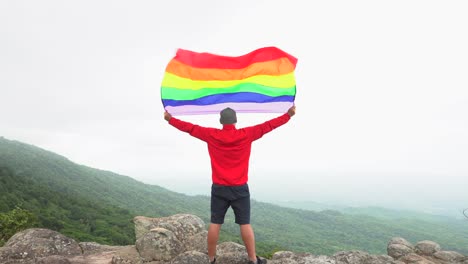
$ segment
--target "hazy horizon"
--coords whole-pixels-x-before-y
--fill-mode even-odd
[[[91,1],[69,2],[48,0],[39,2],[23,1],[0,1],[0,136],[38,146],[65,156],[76,163],[129,176],[146,183],[159,185],[174,191],[190,194],[208,194],[211,181],[210,163],[205,144],[173,128],[163,120],[160,86],[165,67],[178,48],[237,56],[265,46],[276,46],[297,57],[297,115],[288,123],[253,143],[249,181],[253,198],[263,201],[280,200],[331,202],[342,201],[352,204],[411,206],[415,208],[458,207],[468,203],[466,188],[468,184],[468,85],[468,34],[468,1],[395,1],[389,2],[361,1],[307,2],[257,1],[220,2],[212,0],[163,2]],[[279,114],[238,114],[238,127],[246,127],[274,117]],[[184,120],[207,126],[220,127],[217,115],[178,117]]]

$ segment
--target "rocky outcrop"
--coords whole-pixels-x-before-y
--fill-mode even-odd
[[[31,260],[40,259],[50,256],[71,256],[81,254],[82,251],[78,243],[74,240],[54,231],[46,229],[38,229],[34,228],[23,231],[16,234],[8,240],[4,247],[0,249],[0,263],[26,263]],[[57,260],[52,261],[58,263],[64,262]]]
[[[117,251],[127,248],[132,246],[110,246],[102,245],[92,242],[77,243],[76,241],[52,230],[36,228],[31,228],[18,233],[11,237],[4,246],[0,248],[0,264],[12,264],[17,263],[30,264],[35,263],[42,264],[84,264],[89,263],[102,264],[110,262]]]
[[[299,254],[287,251],[283,251],[279,252],[276,252],[273,256],[271,263],[278,264],[291,264],[295,263],[308,264],[397,264],[399,263],[389,256],[385,255],[372,255],[368,253],[361,251],[344,251],[338,252],[332,256],[324,256],[322,255],[316,256],[312,254]]]
[[[21,263],[74,264],[199,264],[209,263],[207,253],[207,234],[205,223],[197,216],[186,214],[179,214],[168,217],[158,218],[151,218],[140,216],[134,218],[136,237],[136,245],[122,246],[110,246],[89,242],[78,243],[74,240],[54,231],[43,229],[29,229],[15,234],[0,251],[0,263],[5,264]],[[344,251],[338,252],[332,256],[317,255],[284,251],[276,252],[268,262],[270,264],[412,264],[468,264],[468,257],[453,251],[445,251],[436,243],[432,241],[421,241],[413,245],[403,238],[396,237],[390,240],[387,247],[387,255],[373,255],[363,251]],[[247,264],[247,257],[245,246],[232,242],[225,242],[218,245],[217,250],[217,264]]]
[[[442,251],[440,245],[432,241],[425,240],[419,242],[414,246],[403,238],[393,238],[388,244],[387,249],[388,255],[394,259],[404,263],[431,264],[448,264],[452,263],[463,264],[468,264],[468,257],[461,254],[457,252],[451,251]]]

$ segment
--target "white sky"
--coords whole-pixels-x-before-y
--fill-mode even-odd
[[[78,163],[127,175],[148,183],[160,185],[179,192],[209,194],[210,170],[205,144],[165,124],[160,97],[160,85],[165,66],[178,48],[236,56],[264,46],[276,46],[299,58],[296,71],[297,91],[297,114],[291,122],[254,143],[251,160],[250,183],[254,198],[262,200],[302,200],[352,202],[375,204],[412,204],[432,206],[440,202],[468,204],[468,56],[468,2],[461,1],[215,1],[1,1],[0,6],[0,136],[36,145],[61,154]],[[238,126],[243,128],[278,115],[240,114]],[[185,120],[207,126],[218,126],[218,115],[181,117]]]

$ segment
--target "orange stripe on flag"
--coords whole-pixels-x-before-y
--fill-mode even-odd
[[[166,72],[185,78],[193,80],[205,80],[209,81],[218,80],[242,80],[257,75],[266,75],[277,76],[292,73],[295,69],[295,65],[292,64],[288,58],[280,58],[279,59],[263,62],[254,63],[245,68],[239,69],[220,69],[196,68],[185,64],[175,59],[171,60],[167,66]]]

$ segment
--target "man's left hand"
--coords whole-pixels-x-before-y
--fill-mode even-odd
[[[172,117],[172,115],[166,111],[165,111],[164,115],[164,119],[167,121],[169,121]]]

